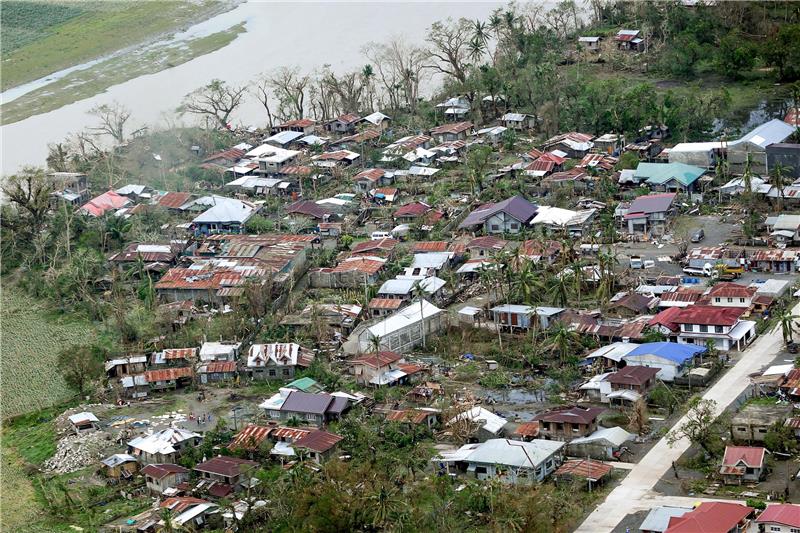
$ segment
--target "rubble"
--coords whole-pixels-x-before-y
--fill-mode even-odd
[[[109,447],[113,446],[119,435],[111,435],[101,430],[79,435],[68,435],[58,441],[54,455],[44,463],[43,468],[48,472],[61,474],[73,472],[92,465],[97,465],[98,461],[106,457]]]

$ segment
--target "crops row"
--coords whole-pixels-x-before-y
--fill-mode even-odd
[[[87,9],[79,3],[36,2],[12,1],[4,1],[0,15],[0,21],[3,31],[3,56],[27,44],[42,38],[49,33],[49,29],[84,13]]]
[[[57,353],[66,346],[86,342],[92,327],[84,322],[70,322],[49,317],[45,309],[26,295],[6,285],[2,293],[2,305],[0,309],[0,323],[2,327],[2,354],[0,358],[0,377],[2,417],[14,416],[53,405],[69,398],[71,394],[56,368]]]

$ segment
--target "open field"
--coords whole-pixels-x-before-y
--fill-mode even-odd
[[[5,284],[2,293],[2,358],[0,365],[2,384],[2,417],[6,418],[50,406],[68,399],[72,395],[63,380],[54,367],[58,351],[65,346],[88,341],[92,330],[90,324],[80,321],[58,320],[50,317],[42,306],[26,295]]]
[[[41,513],[31,480],[25,474],[21,460],[15,452],[4,445],[2,451],[2,466],[0,470],[0,507],[2,511],[0,515],[0,530],[7,531],[20,531],[38,517]]]
[[[2,64],[2,91],[60,70],[142,42],[169,31],[193,24],[229,8],[230,3],[209,1],[193,2],[180,0],[170,1],[159,1],[141,2],[124,1],[116,2],[28,2],[12,1],[3,3],[2,17],[3,37]]]
[[[240,24],[229,29],[196,39],[159,46],[151,46],[132,51],[127,54],[112,57],[88,68],[75,71],[52,83],[24,95],[2,106],[2,124],[13,123],[37,114],[45,113],[104,91],[113,85],[119,84],[142,75],[151,74],[178,65],[226,46],[245,28]]]

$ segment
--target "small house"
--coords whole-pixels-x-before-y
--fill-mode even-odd
[[[325,129],[333,133],[345,134],[354,133],[356,125],[362,119],[357,114],[351,113],[345,113],[332,120],[325,125]]]
[[[468,132],[472,129],[473,125],[472,122],[466,121],[449,123],[434,128],[430,130],[430,134],[438,143],[442,143],[467,139]]]
[[[580,36],[578,39],[578,43],[581,48],[594,52],[599,52],[600,50],[601,36]]]
[[[345,396],[336,396],[325,393],[312,394],[294,390],[288,392],[277,410],[273,408],[266,402],[262,404],[270,417],[286,421],[292,419],[316,426],[321,427],[333,420],[339,419],[350,407],[350,400]]]
[[[661,235],[674,214],[674,204],[676,193],[661,193],[637,197],[626,210],[623,217],[627,227],[627,234],[644,234]]]
[[[558,483],[562,481],[569,483],[579,481],[580,485],[592,487],[602,483],[611,471],[613,467],[605,462],[583,458],[585,459],[571,459],[564,462],[555,472],[554,477]]]
[[[149,464],[144,467],[141,472],[144,475],[147,489],[153,493],[159,495],[163,494],[166,490],[176,488],[179,484],[189,482],[190,472],[188,469],[176,464],[164,463],[166,464]]]
[[[747,404],[736,413],[731,419],[730,426],[732,439],[737,442],[758,443],[763,443],[766,435],[775,425],[782,425],[791,414],[791,405],[769,405]]]
[[[108,478],[113,480],[128,479],[132,477],[139,469],[139,464],[136,459],[132,455],[120,453],[121,454],[115,454],[101,461],[103,468],[103,474]]]
[[[197,367],[197,375],[201,384],[213,383],[231,381],[235,380],[238,374],[236,361],[215,361],[201,364]]]
[[[314,352],[295,343],[272,343],[270,344],[253,344],[249,350],[245,371],[254,379],[292,379],[298,369],[308,368],[314,360],[315,356]]]
[[[374,350],[375,339],[379,340],[380,350],[389,350],[401,353],[409,351],[422,342],[423,337],[431,338],[445,326],[447,316],[442,310],[423,298],[421,304],[417,302],[403,308],[381,321],[365,329],[359,334],[357,351],[362,352]]]
[[[749,524],[748,517],[753,513],[754,509],[737,503],[727,502],[701,502],[694,509],[680,516],[669,517],[668,526],[665,533],[696,533],[709,531],[731,533],[743,533],[748,530]]]
[[[273,132],[288,131],[297,131],[309,135],[313,133],[316,127],[315,121],[307,118],[302,118],[288,121],[273,127]]]
[[[480,406],[475,406],[460,413],[446,422],[446,426],[453,432],[458,434],[471,440],[481,442],[504,436],[505,427],[508,422],[506,419]]]
[[[535,216],[538,208],[522,196],[517,195],[500,202],[483,205],[474,210],[459,224],[458,228],[474,231],[482,229],[487,234],[510,233],[514,234],[520,233],[523,229]]]
[[[333,456],[338,446],[339,442],[343,440],[342,436],[319,429],[315,429],[308,432],[293,442],[292,446],[301,454],[309,458],[318,464],[322,464]]]
[[[243,488],[249,486],[250,480],[260,466],[258,462],[250,460],[221,455],[198,464],[192,469],[198,477],[209,484],[214,483],[215,495],[222,493],[226,496],[231,493],[239,492]]]
[[[536,439],[529,442],[500,439],[491,439],[479,444],[468,444],[455,451],[442,453],[432,460],[448,471],[453,468],[479,480],[498,479],[504,483],[526,485],[534,484],[542,481],[555,471],[561,462],[564,443]]]
[[[469,254],[471,259],[486,258],[491,257],[504,250],[508,245],[508,241],[494,236],[489,235],[489,236],[478,237],[473,239],[466,245],[466,249]]]
[[[640,30],[624,29],[619,30],[614,39],[617,44],[618,49],[627,51],[638,52],[644,51],[645,47],[645,41]]]
[[[787,503],[781,504],[772,503],[774,504],[768,504],[766,509],[757,517],[755,521],[759,528],[759,532],[763,531],[773,533],[794,533],[800,530],[800,505]]]
[[[128,453],[136,457],[142,464],[161,463],[167,463],[174,464],[184,451],[200,444],[203,438],[200,434],[178,428],[166,428],[155,433],[137,437],[127,443]]]
[[[544,142],[544,149],[547,151],[560,151],[564,157],[581,159],[594,147],[592,135],[575,132],[570,132],[563,134],[557,135]]]
[[[601,408],[573,406],[569,407],[557,408],[537,415],[533,418],[540,423],[540,438],[568,441],[578,437],[586,437],[597,430],[597,420],[599,415],[605,411]]]
[[[608,428],[601,428],[585,437],[579,437],[571,440],[568,444],[566,449],[568,454],[572,456],[583,457],[589,457],[601,460],[610,460],[614,459],[625,445],[625,443],[634,439],[635,435],[629,433],[619,426]]]
[[[395,370],[397,364],[405,362],[403,356],[397,353],[390,351],[381,351],[363,355],[349,361],[350,368],[352,373],[356,378],[357,383],[363,385],[379,385],[382,381],[381,377]]]
[[[500,119],[501,124],[508,129],[520,131],[533,129],[535,126],[535,117],[532,115],[521,113],[505,113]]]
[[[200,346],[199,357],[202,362],[218,361],[237,361],[242,342],[205,342]]]
[[[89,412],[83,412],[71,415],[68,418],[68,419],[75,434],[78,435],[94,431],[99,428],[99,421],[93,413]]]
[[[435,409],[427,408],[417,408],[413,409],[399,409],[391,410],[386,413],[386,419],[389,421],[411,426],[424,426],[429,429],[433,429],[439,422],[440,411]]]
[[[655,377],[660,369],[648,367],[632,365],[628,365],[609,375],[606,379],[611,385],[612,392],[606,396],[612,404],[617,403],[622,404],[626,402],[633,403],[645,397],[650,388],[655,384]]]
[[[390,127],[391,121],[391,117],[388,116],[380,112],[375,112],[365,116],[361,120],[362,122],[366,122],[372,126],[378,127],[379,131],[384,131]]]
[[[726,446],[722,464],[719,472],[725,484],[733,484],[740,485],[744,482],[758,482],[766,475],[765,454],[766,450],[762,447],[730,446]]]

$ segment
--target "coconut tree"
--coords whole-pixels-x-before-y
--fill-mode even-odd
[[[792,314],[791,309],[786,309],[778,317],[782,333],[783,339],[786,344],[793,342],[793,335],[796,330],[796,326],[795,322],[800,316]]]
[[[547,293],[552,304],[562,307],[567,307],[569,303],[570,281],[569,277],[575,274],[570,271],[565,270],[551,277],[547,281]]]
[[[579,344],[579,338],[576,332],[572,330],[564,324],[559,322],[552,327],[549,339],[545,346],[550,352],[558,355],[561,362],[564,362],[572,352],[573,348]]]
[[[779,212],[783,211],[784,189],[786,185],[786,168],[780,163],[776,163],[773,168],[771,174],[772,184],[778,191],[777,209]]]

